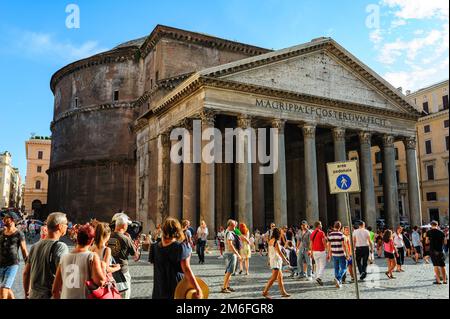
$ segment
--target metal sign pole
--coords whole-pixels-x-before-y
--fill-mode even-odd
[[[355,286],[356,294],[356,299],[360,299],[359,287],[358,282],[357,270],[355,256],[355,251],[353,241],[353,231],[352,229],[353,227],[351,219],[350,205],[349,200],[349,195],[346,191],[345,196],[346,200],[347,218],[348,223],[350,231],[350,241],[352,253],[352,265],[353,269]]]

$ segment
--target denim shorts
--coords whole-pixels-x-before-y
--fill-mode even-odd
[[[224,259],[226,268],[225,273],[233,273],[235,270],[237,262],[237,256],[233,253],[226,253],[222,256],[224,256]]]
[[[19,265],[13,265],[5,267],[0,267],[0,288],[4,288],[11,289],[13,285],[15,278],[19,268]]]

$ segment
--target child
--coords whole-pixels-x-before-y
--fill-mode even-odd
[[[296,249],[295,249],[292,241],[288,241],[286,250],[290,266],[291,273],[290,277],[294,277],[294,275],[298,275],[297,258]]]

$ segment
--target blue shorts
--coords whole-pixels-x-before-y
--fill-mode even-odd
[[[225,273],[234,273],[236,267],[237,261],[237,256],[233,253],[226,253],[222,256],[224,256],[224,259],[226,268]]]
[[[352,266],[352,257],[351,255],[348,261],[347,259],[347,264],[348,266]]]
[[[11,265],[13,266],[1,267],[0,268],[0,288],[4,288],[11,289],[13,285],[15,278],[19,268],[19,265]]]

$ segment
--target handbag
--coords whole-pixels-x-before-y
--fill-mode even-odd
[[[120,293],[117,288],[112,281],[109,281],[102,286],[98,287],[90,280],[87,280],[85,283],[87,287],[90,292],[88,295],[88,299],[122,299]]]

